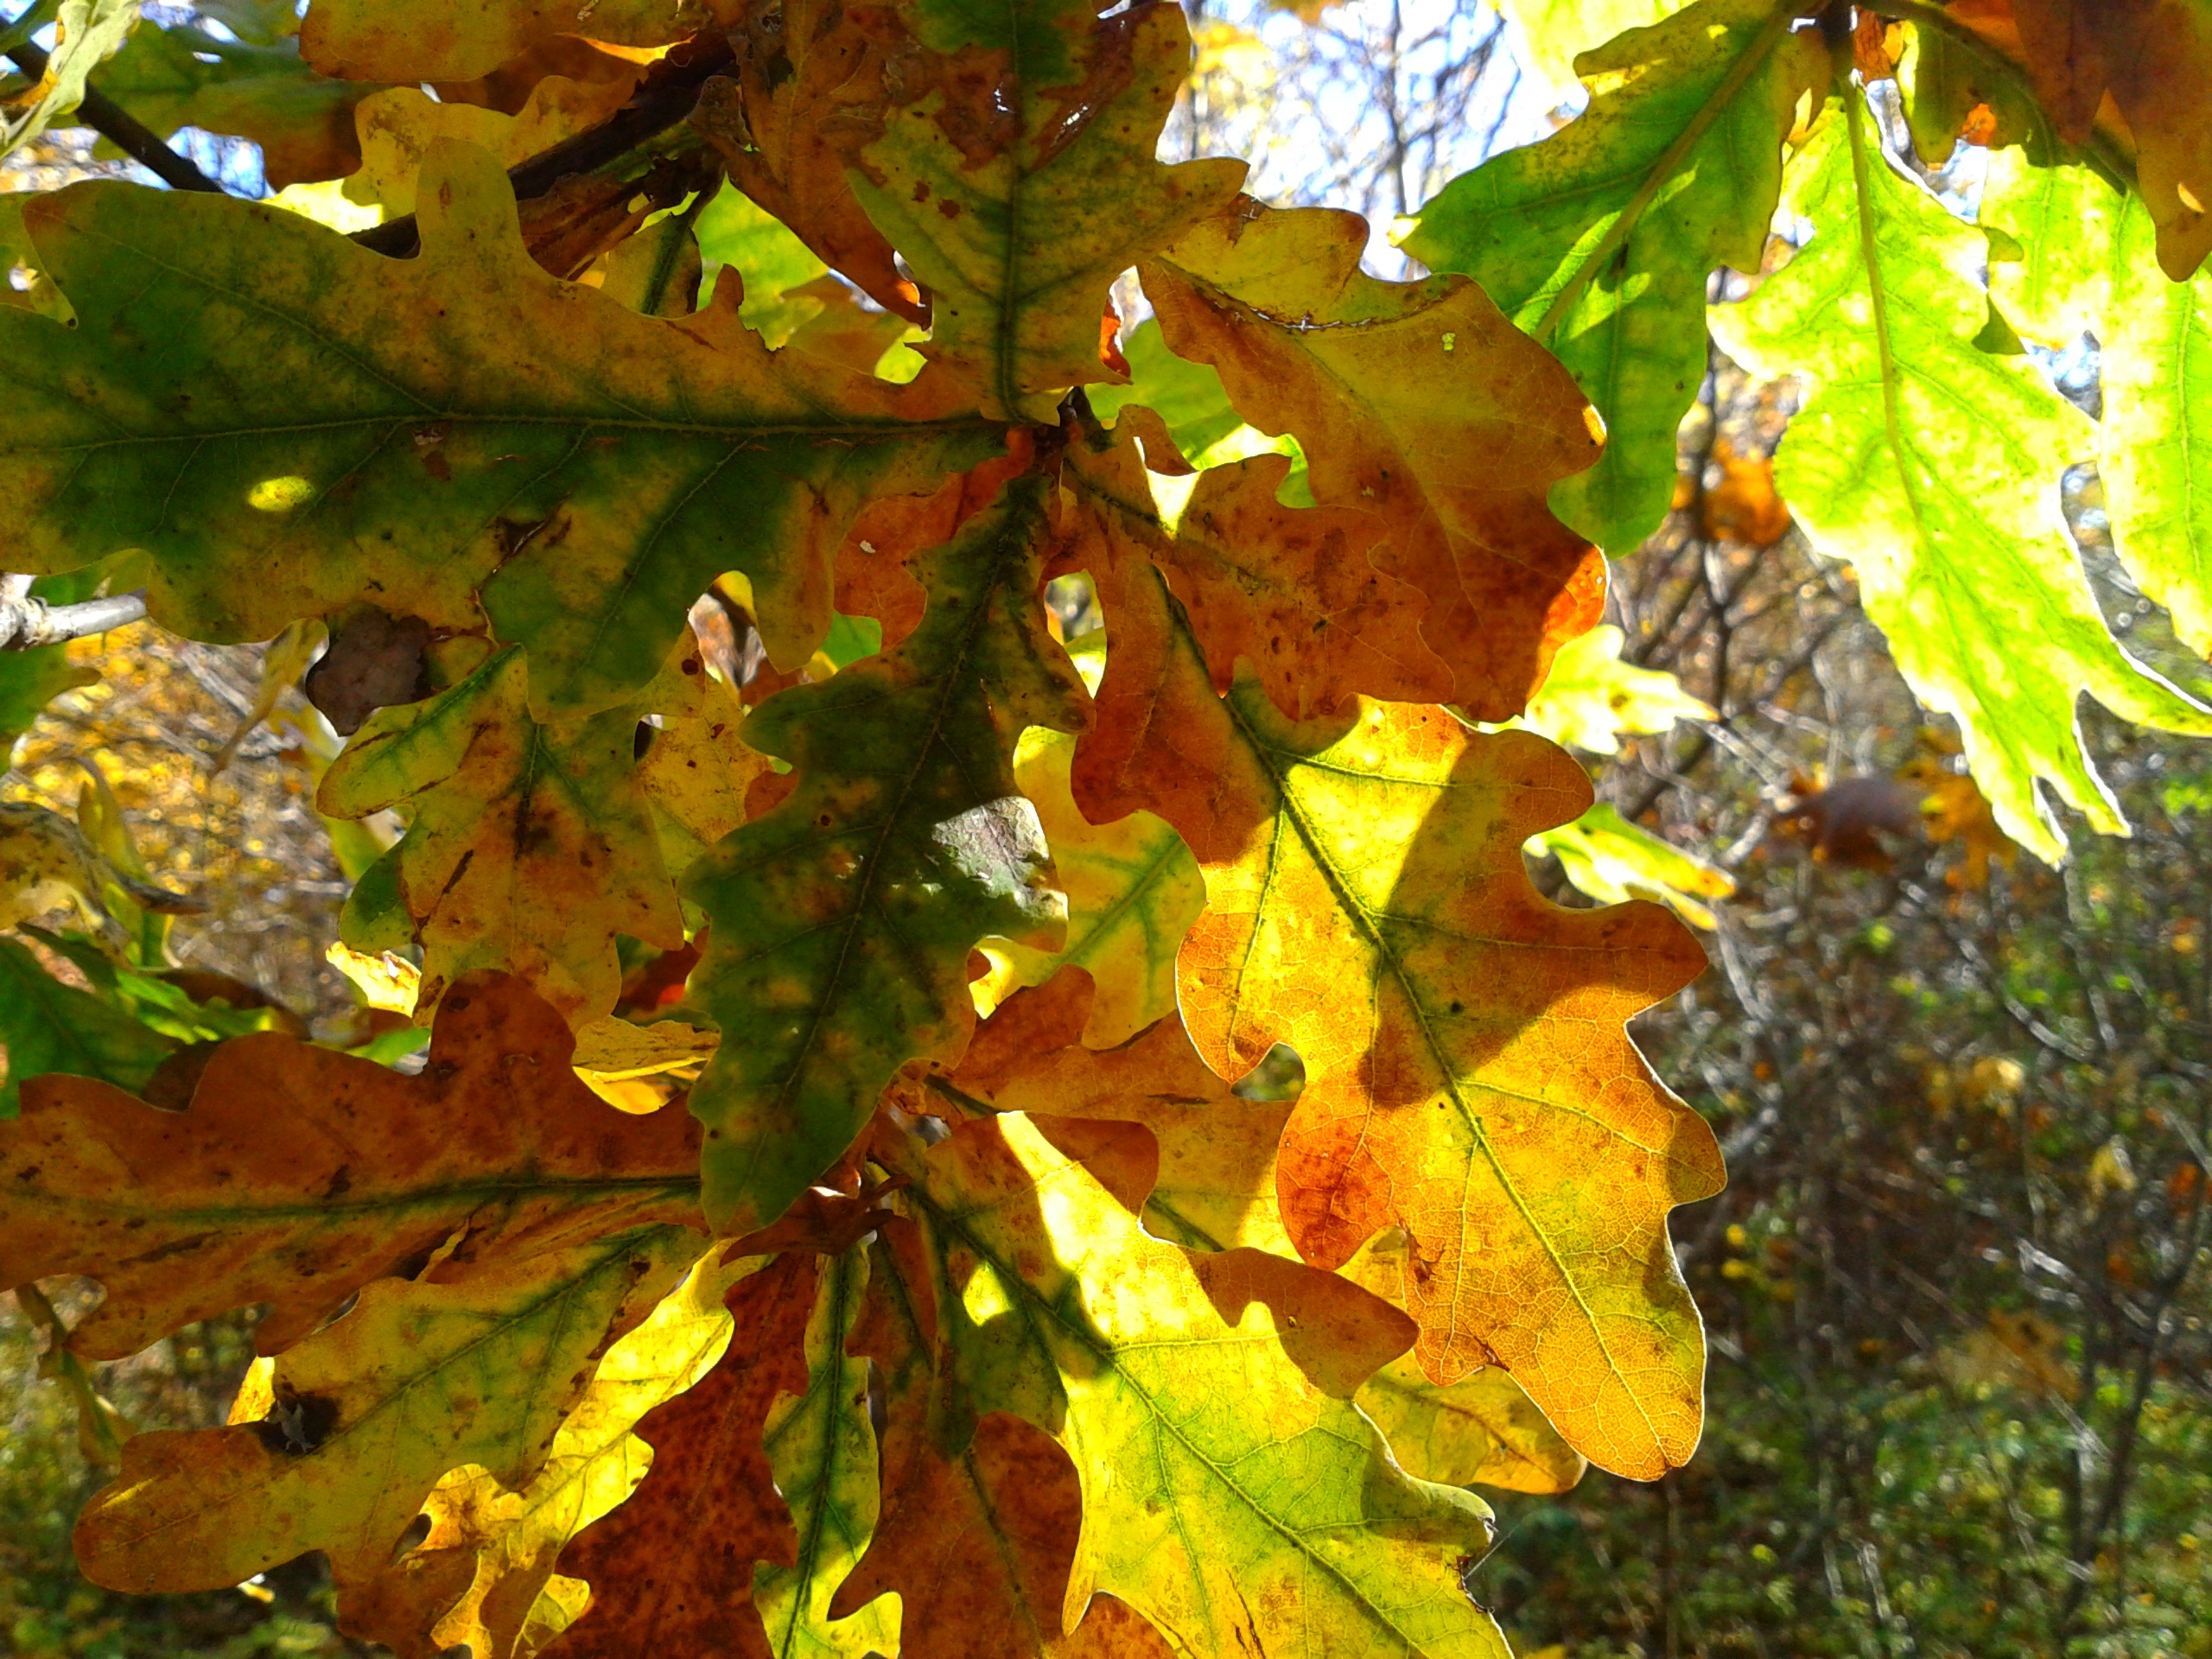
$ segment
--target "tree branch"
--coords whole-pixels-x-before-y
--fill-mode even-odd
[[[175,188],[225,194],[225,188],[88,82],[73,118],[77,124],[92,128]],[[35,82],[46,74],[49,54],[35,44],[27,42],[9,49],[6,55]]]
[[[143,619],[147,606],[142,591],[62,606],[51,606],[25,592],[16,593],[16,581],[10,577],[0,589],[0,651],[28,650],[101,632]]]
[[[689,54],[682,48],[662,61],[630,103],[604,123],[529,158],[510,169],[508,175],[518,202],[542,197],[564,177],[594,171],[690,117],[704,82],[732,63],[734,56],[725,37],[715,34],[696,39]],[[356,232],[351,239],[372,251],[397,257],[410,257],[421,245],[416,219],[411,214]]]

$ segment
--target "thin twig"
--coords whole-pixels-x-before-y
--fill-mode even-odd
[[[189,159],[169,147],[161,137],[88,83],[73,118],[76,123],[94,130],[175,189],[226,194],[225,186],[206,174]],[[45,77],[49,54],[35,44],[27,42],[8,49],[7,54],[35,83]]]
[[[0,651],[28,650],[102,632],[143,619],[147,605],[142,591],[67,605],[51,606],[25,592],[20,595],[0,590]]]

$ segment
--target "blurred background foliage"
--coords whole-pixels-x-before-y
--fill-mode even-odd
[[[2212,1658],[2212,750],[2083,717],[2137,833],[2126,842],[2078,835],[2063,870],[2017,857],[1859,609],[1852,572],[1815,557],[1775,494],[1768,461],[1793,408],[1790,387],[1752,383],[1719,354],[1682,435],[1675,512],[1647,545],[1616,563],[1618,662],[1677,678],[1657,718],[1549,729],[1584,747],[1604,805],[1580,840],[1531,846],[1537,880],[1563,904],[1662,886],[1704,927],[1713,970],[1638,1027],[1653,1062],[1721,1134],[1732,1178],[1723,1197],[1678,1216],[1678,1246],[1714,1340],[1706,1441],[1690,1466],[1649,1487],[1593,1474],[1560,1497],[1493,1494],[1500,1537],[1468,1585],[1542,1659],[1681,1659],[1681,1656]],[[144,877],[205,906],[159,922],[164,960],[257,988],[321,1039],[352,1045],[378,1027],[324,953],[361,844],[334,843],[311,797],[335,741],[266,653],[181,644],[141,625],[67,648],[77,677],[16,741],[0,800],[110,812]],[[1497,149],[1542,137],[1580,106],[1554,40],[1534,56],[1517,16],[1470,0],[1355,0],[1333,6],[1190,0],[1199,60],[1164,149],[1253,156],[1256,194],[1367,213],[1378,272],[1408,271],[1389,224]],[[42,1361],[41,1307],[0,1306],[0,1644],[26,1656],[367,1652],[334,1635],[313,1560],[222,1594],[137,1602],[86,1585],[69,1561],[67,1535],[118,1432],[220,1421],[251,1353],[249,1321],[217,1320],[83,1376]],[[2108,620],[2146,662],[2201,692],[2204,673],[2111,556],[2092,471],[2069,475],[2064,505]],[[0,162],[0,192],[131,170],[61,129]],[[1249,454],[1198,385],[1154,398],[1183,432]],[[177,142],[233,186],[260,188],[254,146],[188,130]],[[2041,358],[2063,391],[2094,410],[2095,349]],[[1625,0],[1578,9],[1624,28],[1656,10]],[[1708,862],[1658,874],[1649,837]],[[1965,150],[1936,182],[1971,193],[1976,161]],[[65,1324],[95,1291],[67,1287],[49,1311]],[[190,28],[184,8],[147,7],[150,22]],[[1130,330],[1140,376],[1155,340]]]

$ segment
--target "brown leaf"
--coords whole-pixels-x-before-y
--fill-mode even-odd
[[[831,1614],[841,1618],[887,1591],[902,1597],[900,1659],[1166,1659],[1169,1649],[1151,1626],[1123,1604],[1100,1595],[1072,1634],[1064,1634],[1063,1612],[1082,1522],[1082,1492],[1074,1464],[1050,1436],[1008,1413],[965,1414],[951,1376],[938,1370],[939,1336],[929,1265],[914,1224],[902,1219],[887,1229],[873,1256],[868,1300],[849,1351],[874,1360],[883,1391],[886,1423],[881,1446],[883,1501],[874,1543],[832,1601]]]
[[[392,615],[373,606],[362,604],[333,620],[328,645],[321,658],[308,670],[302,684],[304,694],[340,734],[352,736],[378,708],[416,701],[432,694],[428,680],[426,652],[433,633],[429,623],[418,617]]]
[[[735,1326],[729,1349],[715,1369],[690,1391],[648,1413],[634,1431],[654,1448],[653,1466],[627,1502],[584,1531],[562,1553],[560,1570],[592,1584],[593,1599],[586,1612],[543,1653],[550,1659],[645,1659],[646,1656],[714,1655],[718,1659],[768,1659],[769,1644],[750,1595],[755,1562],[790,1565],[797,1559],[790,1513],[771,1476],[761,1436],[778,1395],[804,1395],[809,1381],[803,1342],[817,1294],[815,1258],[792,1254],[739,1282],[727,1298]]]
[[[0,1177],[9,1195],[0,1246],[15,1280],[79,1272],[99,1277],[107,1294],[73,1333],[73,1350],[92,1359],[122,1357],[186,1324],[259,1301],[270,1306],[256,1335],[262,1353],[283,1351],[370,1281],[442,1255],[430,1276],[457,1282],[518,1254],[658,1220],[697,1225],[697,1125],[680,1110],[631,1117],[604,1105],[569,1069],[572,1042],[562,1018],[516,979],[482,972],[463,977],[445,997],[434,1030],[429,1065],[416,1077],[271,1033],[232,1039],[207,1065],[187,1111],[162,1112],[105,1083],[55,1076],[28,1082],[20,1120],[0,1124]]]
[[[1376,513],[1386,522],[1374,564],[1427,594],[1422,638],[1453,670],[1456,699],[1486,721],[1511,717],[1544,678],[1553,651],[1599,620],[1605,586],[1603,557],[1552,517],[1545,499],[1551,483],[1595,462],[1600,445],[1588,405],[1563,367],[1511,325],[1476,285],[1459,276],[1385,283],[1360,270],[1369,230],[1358,215],[1321,209],[1274,210],[1246,198],[1139,268],[1171,347],[1180,356],[1214,365],[1240,413],[1262,431],[1296,435],[1309,457],[1311,486],[1319,505]]]
[[[915,322],[926,322],[930,313],[918,289],[899,272],[891,245],[868,219],[847,181],[847,170],[870,136],[884,100],[882,45],[861,26],[861,13],[834,0],[772,0],[749,8],[731,39],[737,55],[734,77],[709,80],[690,121],[723,155],[733,182],[786,226],[815,253],[889,310]]]

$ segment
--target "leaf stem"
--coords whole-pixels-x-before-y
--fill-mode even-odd
[[[74,115],[77,123],[92,128],[176,189],[227,194],[224,187],[88,82]],[[35,82],[45,77],[49,54],[35,44],[28,41],[7,49],[6,55]]]

